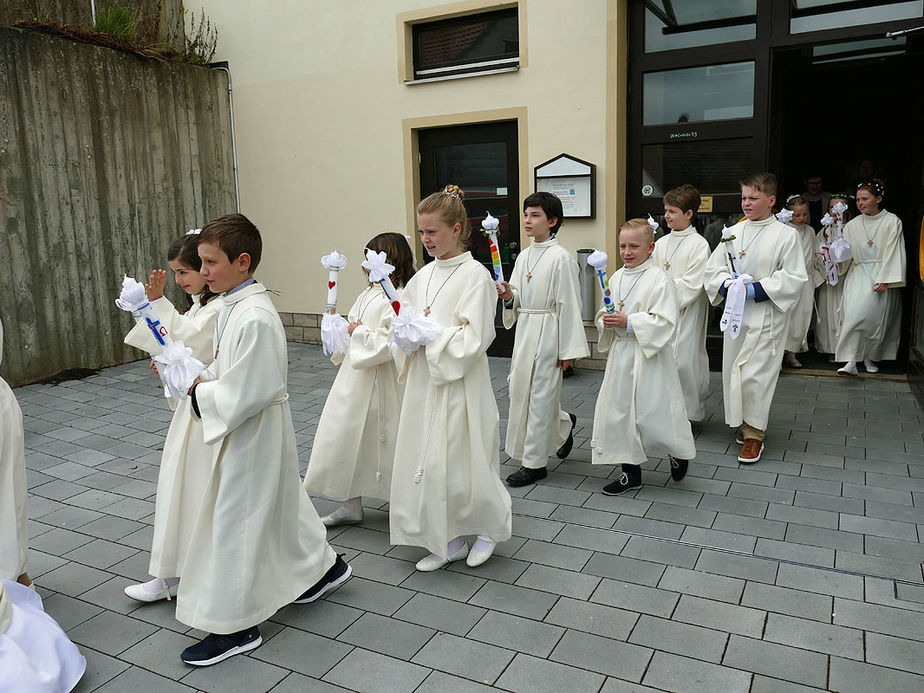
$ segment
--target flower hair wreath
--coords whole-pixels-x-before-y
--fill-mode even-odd
[[[868,186],[873,188],[877,196],[884,196],[885,190],[883,185],[878,181],[868,181],[857,186],[858,191],[861,187]]]

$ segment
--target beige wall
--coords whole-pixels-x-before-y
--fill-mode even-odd
[[[346,310],[364,283],[358,267],[364,242],[383,229],[412,233],[412,202],[418,198],[413,186],[409,124],[429,123],[432,117],[460,121],[459,114],[500,109],[521,114],[521,143],[526,145],[522,190],[532,190],[532,167],[562,152],[597,164],[597,220],[569,220],[559,238],[569,248],[604,246],[606,219],[621,213],[617,170],[622,167],[624,143],[618,142],[620,117],[606,111],[623,108],[623,99],[608,82],[626,67],[612,64],[621,48],[613,36],[626,0],[520,0],[526,24],[528,61],[518,72],[415,85],[403,85],[398,69],[404,53],[399,16],[439,4],[431,0],[319,0],[279,3],[242,3],[230,0],[204,0],[204,8],[221,33],[216,60],[228,60],[231,69],[242,210],[263,230],[266,248],[258,277],[281,293],[276,302],[282,311],[316,313],[324,310],[326,272],[319,267],[320,256],[336,248],[351,260],[341,283],[340,308]]]

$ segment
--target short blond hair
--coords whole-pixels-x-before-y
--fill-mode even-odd
[[[645,232],[645,238],[647,243],[651,243],[654,242],[654,230],[647,220],[642,218],[634,218],[628,220],[619,227],[620,235],[623,230],[640,230]]]
[[[740,180],[738,184],[742,187],[749,187],[768,196],[766,197],[776,196],[777,192],[777,179],[775,175],[769,172],[756,172]]]

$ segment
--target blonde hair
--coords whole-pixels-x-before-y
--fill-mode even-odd
[[[620,226],[619,230],[620,234],[624,230],[640,230],[644,232],[644,236],[646,243],[650,243],[654,242],[654,230],[647,220],[642,218],[634,218],[628,220]]]
[[[777,195],[777,179],[772,173],[766,172],[758,172],[750,175],[740,180],[738,184],[742,187],[749,187],[764,194],[768,197]]]
[[[463,202],[465,195],[464,191],[457,185],[450,184],[445,186],[443,190],[432,194],[422,200],[417,207],[417,214],[438,214],[441,220],[451,227],[459,223],[461,230],[459,240],[463,248],[468,248],[470,240],[471,233],[468,221],[468,216]]]

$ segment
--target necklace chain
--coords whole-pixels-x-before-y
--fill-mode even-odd
[[[765,226],[760,226],[756,233],[750,241],[745,246],[744,241],[744,232],[748,229],[748,225],[746,222],[744,228],[742,231],[742,249],[738,252],[739,259],[744,257],[747,251],[759,237],[764,227]]]
[[[430,288],[430,284],[435,273],[436,268],[435,266],[428,277],[427,286],[425,292],[425,305],[424,315],[429,316],[431,307],[441,291],[458,269],[465,263],[461,262],[453,268],[447,277],[438,288],[432,299],[428,298]]]
[[[865,217],[869,215],[862,214],[861,219],[861,223],[862,223],[867,240],[867,245],[871,247],[874,245],[874,240],[878,234],[879,229],[880,230],[882,219],[877,220],[873,233],[870,235]]]
[[[691,236],[689,235],[683,236],[680,241],[674,248],[673,251],[670,251],[670,240],[673,240],[673,231],[670,238],[668,241],[668,246],[669,254],[665,261],[664,268],[669,270],[670,266],[670,262],[685,240]]]
[[[543,248],[531,269],[529,265],[529,260],[532,254],[532,252],[529,253],[526,258],[527,280],[529,282],[532,276],[532,270],[536,268],[547,250],[548,250],[548,246]],[[529,251],[532,251],[532,248],[536,246],[531,246]]]
[[[640,272],[639,275],[632,284],[627,293],[623,296],[621,291],[622,287],[622,283],[625,272],[620,273],[619,284],[617,291],[618,308],[621,312],[627,298],[628,299],[635,287],[641,279],[648,268],[646,268]]]
[[[366,310],[375,298],[376,296],[375,285],[371,285],[364,294],[368,294],[360,297],[358,314],[357,317],[357,321],[360,321]],[[377,286],[381,288],[381,284]]]

